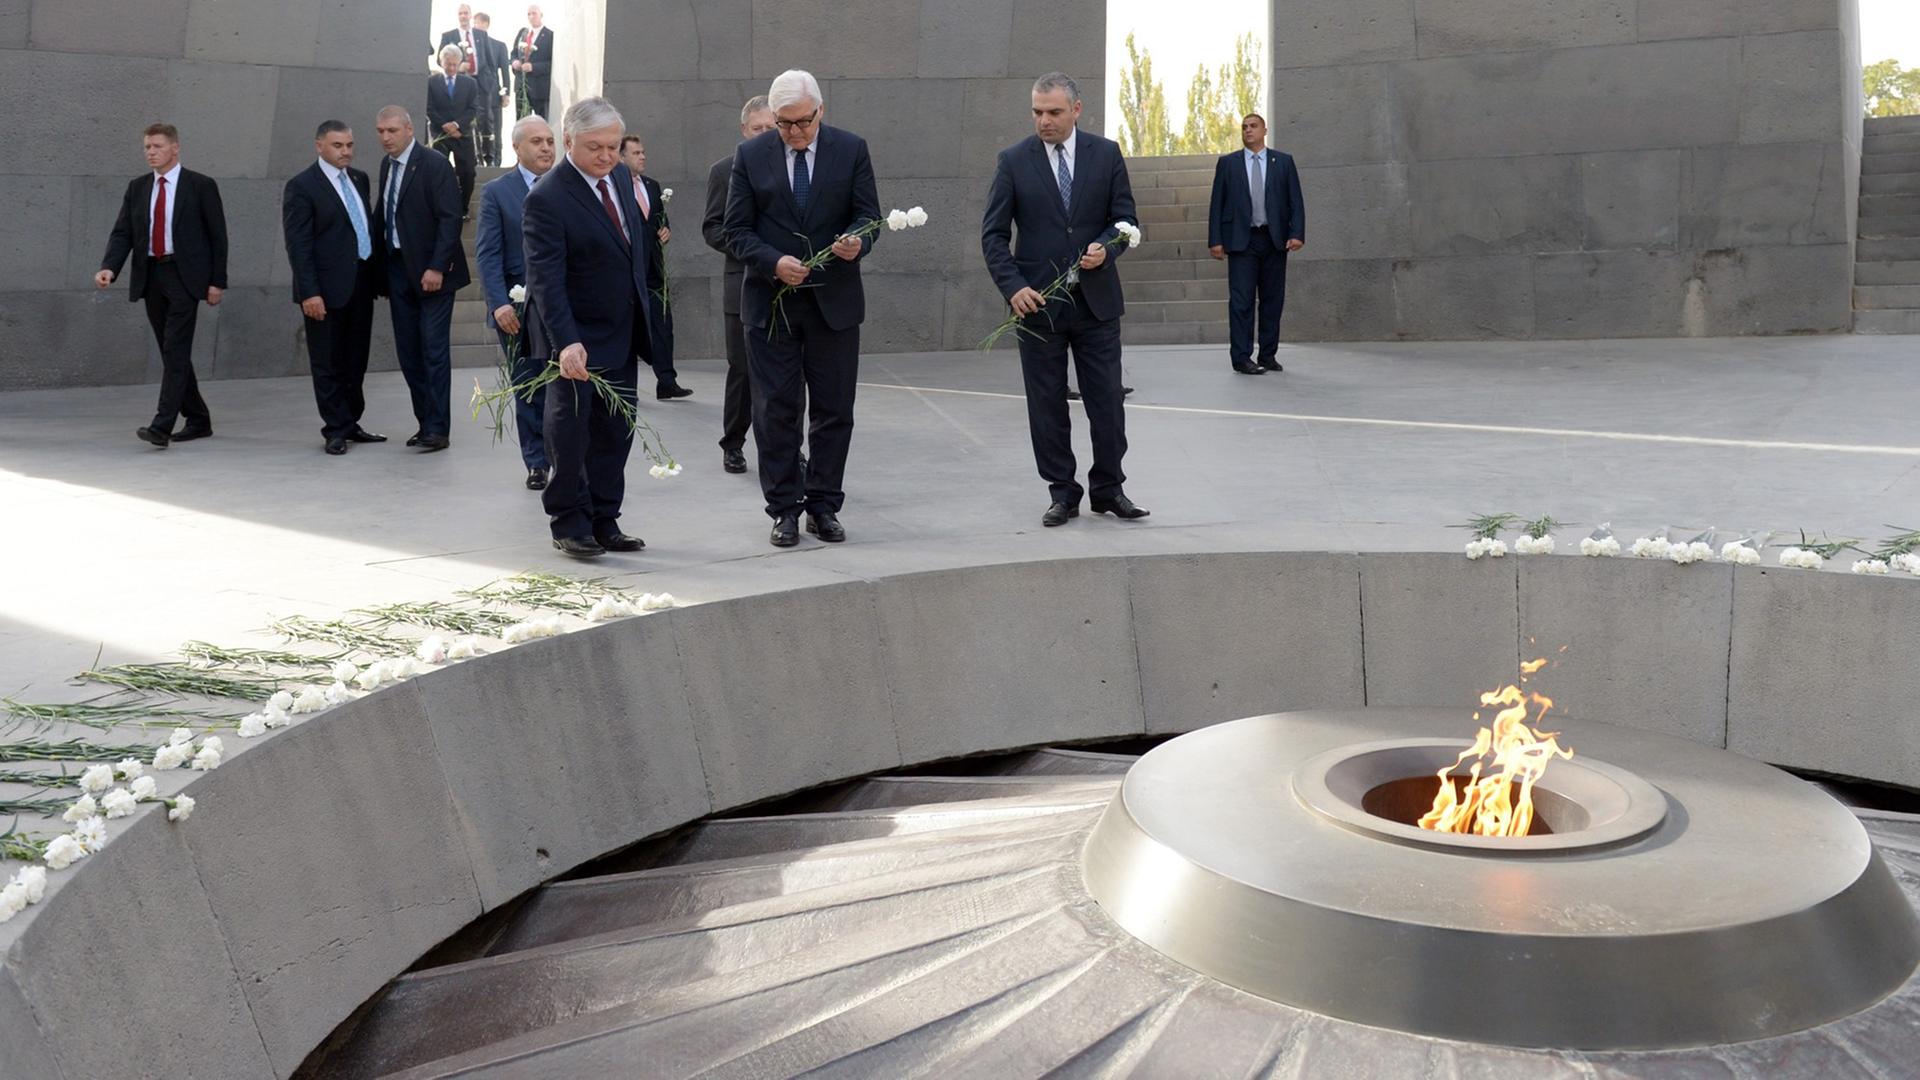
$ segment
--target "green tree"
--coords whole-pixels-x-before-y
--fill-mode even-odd
[[[1132,33],[1125,40],[1129,61],[1120,74],[1121,125],[1117,141],[1128,156],[1222,153],[1239,146],[1240,119],[1258,108],[1263,85],[1261,48],[1251,32],[1235,39],[1233,60],[1213,70],[1202,64],[1194,73],[1187,89],[1187,118],[1184,130],[1172,132],[1166,114],[1164,86],[1153,76],[1151,54],[1138,48]]]
[[[1863,86],[1866,114],[1872,117],[1884,117],[1920,115],[1920,68],[1902,69],[1895,58],[1867,65],[1863,68]]]
[[[1120,74],[1120,104],[1122,124],[1117,141],[1126,156],[1164,156],[1175,152],[1175,142],[1168,123],[1164,86],[1153,76],[1151,57],[1137,49],[1133,33],[1129,33],[1125,41],[1129,62]]]

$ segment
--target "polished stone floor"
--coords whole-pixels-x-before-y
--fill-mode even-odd
[[[848,476],[847,545],[771,549],[755,477],[723,474],[719,465],[720,364],[690,363],[682,374],[694,398],[642,408],[687,469],[674,480],[651,480],[636,453],[623,522],[649,549],[581,566],[551,550],[537,495],[524,489],[516,449],[459,415],[451,451],[424,456],[399,445],[413,427],[398,374],[370,376],[367,425],[397,439],[326,458],[304,378],[208,383],[217,437],[155,452],[131,436],[152,409],[152,386],[0,393],[0,692],[50,698],[79,694],[62,679],[90,663],[158,658],[186,638],[241,644],[274,615],[333,615],[359,604],[433,598],[528,567],[632,576],[633,586],[697,601],[853,576],[981,562],[1143,551],[1259,549],[1455,550],[1465,536],[1445,527],[1478,512],[1550,513],[1568,523],[1562,547],[1605,520],[1627,539],[1668,525],[1883,536],[1888,525],[1920,527],[1920,337],[1827,337],[1711,340],[1288,346],[1283,375],[1235,376],[1215,346],[1129,349],[1128,492],[1154,515],[1137,524],[1086,516],[1059,530],[1038,527],[1047,492],[1033,473],[1017,361],[1009,352],[866,357]],[[455,372],[457,402],[478,375]]]

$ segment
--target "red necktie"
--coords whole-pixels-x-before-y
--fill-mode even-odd
[[[164,176],[160,176],[155,179],[158,186],[152,214],[152,226],[150,243],[152,256],[157,258],[166,255],[166,217],[167,213],[166,192],[166,180]]]
[[[468,74],[476,74],[477,57],[473,49],[471,30],[463,31],[467,53],[464,67]]]
[[[650,206],[646,194],[644,184],[637,176],[634,183],[635,196],[644,220],[650,220]]]
[[[610,190],[607,180],[603,177],[598,184],[598,188],[603,206],[610,220],[614,226],[624,245],[629,244],[626,232],[622,224],[619,214],[611,197]]]

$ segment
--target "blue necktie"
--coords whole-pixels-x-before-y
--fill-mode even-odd
[[[452,77],[448,77],[446,81],[448,94],[450,102],[452,98],[455,84],[455,79]]]
[[[358,259],[365,260],[372,254],[368,226],[359,200],[348,184],[346,171],[342,170],[338,174],[339,187],[356,234]]]
[[[395,248],[400,246],[397,231],[396,211],[397,207],[397,194],[400,183],[402,168],[401,164],[397,159],[389,158],[390,165],[386,187],[386,218],[388,247]]]
[[[810,180],[807,163],[808,150],[803,149],[796,152],[793,179],[793,194],[797,205],[801,212],[805,212],[810,192]]]
[[[1253,170],[1250,179],[1250,193],[1252,204],[1252,225],[1257,228],[1267,226],[1266,211],[1264,160],[1264,154],[1257,154],[1252,158]]]
[[[1071,208],[1071,193],[1072,181],[1068,170],[1064,144],[1056,144],[1057,162],[1057,177],[1063,209],[1063,212],[1070,216]]]

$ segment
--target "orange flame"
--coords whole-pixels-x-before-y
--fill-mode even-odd
[[[1433,831],[1502,837],[1528,835],[1534,818],[1532,789],[1553,758],[1571,759],[1573,752],[1559,746],[1554,733],[1541,732],[1527,723],[1530,704],[1539,707],[1533,723],[1537,724],[1554,703],[1543,695],[1512,685],[1480,695],[1481,704],[1503,706],[1490,728],[1479,728],[1474,744],[1459,755],[1454,763],[1438,771],[1439,787],[1431,810],[1418,821],[1419,827]],[[1457,789],[1452,775],[1471,759],[1472,763],[1462,785]],[[1535,673],[1548,662],[1543,658],[1522,665],[1523,676]]]

